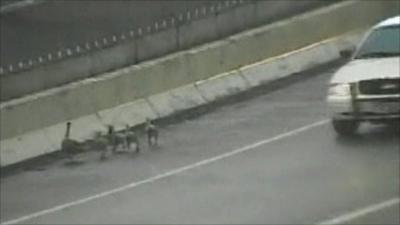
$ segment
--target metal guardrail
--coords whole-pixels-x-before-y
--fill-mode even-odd
[[[67,58],[75,57],[81,55],[90,53],[94,51],[104,49],[118,45],[124,42],[129,41],[163,31],[172,27],[176,28],[185,24],[211,15],[220,13],[224,11],[232,9],[245,4],[251,4],[253,1],[239,0],[227,0],[223,1],[216,1],[216,4],[207,7],[205,6],[184,12],[172,17],[166,18],[143,27],[139,27],[135,29],[127,30],[123,32],[105,37],[98,38],[89,42],[81,43],[51,52],[45,54],[37,57],[19,61],[13,64],[5,65],[0,65],[0,75],[16,73],[32,69],[36,67],[63,60]],[[21,4],[44,2],[46,0],[25,0],[27,1],[18,2]]]

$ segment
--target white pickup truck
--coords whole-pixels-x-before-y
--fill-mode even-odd
[[[351,57],[351,60],[337,71],[333,76],[330,82],[327,99],[328,104],[331,115],[333,127],[339,135],[351,135],[356,132],[361,122],[367,121],[375,123],[389,123],[398,122],[400,118],[400,16],[387,19],[374,26],[367,34],[355,51],[345,51],[341,52],[342,56],[346,57]]]

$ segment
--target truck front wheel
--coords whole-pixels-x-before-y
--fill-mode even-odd
[[[342,136],[350,136],[355,134],[356,133],[360,123],[359,121],[351,120],[343,120],[333,119],[332,122],[333,127],[337,134],[341,135]]]

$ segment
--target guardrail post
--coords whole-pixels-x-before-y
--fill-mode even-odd
[[[125,34],[121,34],[120,37],[121,40],[126,40],[126,38]]]
[[[138,55],[138,38],[134,31],[132,30],[130,31],[130,35],[133,39],[134,37],[134,64],[137,64],[139,62]]]
[[[72,51],[68,48],[66,51],[67,56],[71,56],[72,55]]]
[[[155,32],[157,32],[159,27],[158,22],[155,22],[154,26]]]

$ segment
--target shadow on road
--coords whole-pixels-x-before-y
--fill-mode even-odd
[[[386,145],[391,144],[391,145],[395,144],[399,145],[400,141],[400,127],[399,123],[396,124],[375,126],[377,125],[366,125],[366,127],[362,127],[359,132],[355,135],[346,137],[344,136],[337,136],[336,141],[338,145],[349,147],[355,147],[359,148],[364,146],[381,148],[379,146]]]

